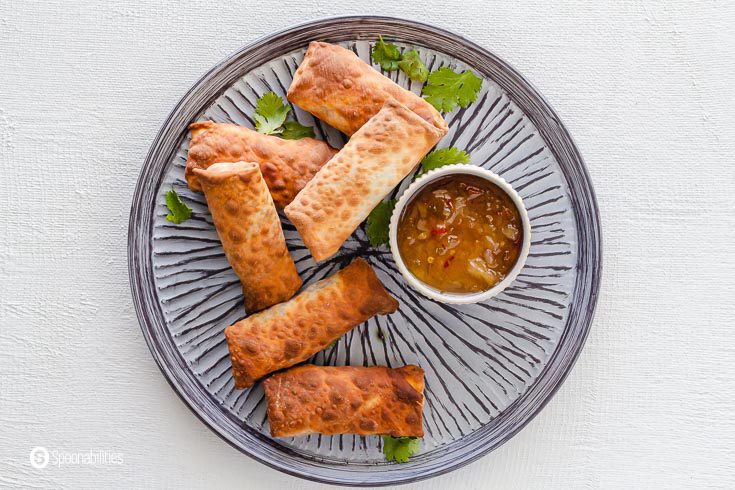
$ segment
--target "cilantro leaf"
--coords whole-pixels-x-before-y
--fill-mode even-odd
[[[383,451],[387,460],[389,461],[393,460],[399,463],[403,463],[407,462],[411,456],[419,451],[420,447],[420,439],[416,437],[400,437],[396,438],[387,435],[383,435]]]
[[[470,163],[470,155],[465,151],[452,146],[446,148],[434,150],[427,154],[421,161],[421,170],[417,175],[417,177],[422,175],[429,171],[446,165],[457,164],[465,164]]]
[[[296,121],[285,121],[283,124],[283,130],[279,136],[284,139],[294,140],[299,139],[306,137],[314,138],[315,134],[312,127],[304,126]]]
[[[398,62],[399,68],[412,80],[425,83],[429,75],[429,71],[425,64],[421,60],[418,52],[414,49],[413,49],[403,54],[402,60]]]
[[[192,211],[180,198],[176,192],[172,189],[165,194],[166,205],[170,212],[166,217],[167,220],[175,224],[180,224],[190,218]]]
[[[482,79],[476,76],[472,71],[468,70],[458,73],[447,67],[443,67],[430,73],[428,77],[428,83],[422,88],[422,94],[426,100],[434,106],[438,111],[449,112],[454,109],[457,105],[464,107],[475,101],[482,85]]]
[[[284,139],[294,140],[306,137],[314,137],[314,133],[313,128],[302,125],[296,121],[286,121],[286,118],[292,107],[284,103],[283,99],[273,92],[269,92],[258,99],[254,116],[257,131],[264,134],[270,134],[279,136]]]
[[[396,204],[396,200],[392,199],[380,203],[372,210],[367,219],[367,235],[372,246],[377,247],[383,244],[387,244],[389,240],[389,225],[392,214]]]
[[[283,125],[291,107],[284,104],[283,99],[273,92],[268,92],[257,100],[254,117],[256,122],[256,130],[261,133],[266,134],[275,134],[283,132]]]
[[[390,71],[396,71],[399,67],[399,62],[401,59],[401,54],[399,49],[394,43],[385,43],[381,35],[374,45],[371,52],[371,58],[373,62],[379,64],[383,70]]]

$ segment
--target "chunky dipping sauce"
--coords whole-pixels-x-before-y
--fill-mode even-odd
[[[483,178],[467,175],[450,175],[431,183],[419,191],[407,205],[399,220],[397,231],[397,239],[400,254],[408,270],[424,283],[441,291],[459,293],[484,292],[499,283],[514,266],[520,252],[523,239],[523,227],[519,213],[512,199],[499,187]]]

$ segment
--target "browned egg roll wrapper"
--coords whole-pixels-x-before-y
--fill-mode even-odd
[[[375,315],[393,313],[399,304],[385,289],[370,266],[362,259],[358,258],[345,268],[331,276],[311,285],[291,300],[274,306],[264,311],[248,317],[224,329],[230,352],[236,389],[252,386],[256,380],[271,372],[292,366],[304,361],[327,346],[357,325]]]
[[[268,417],[273,437],[288,437],[314,433],[331,434],[390,435],[394,437],[408,436],[423,437],[422,418],[424,379],[424,371],[417,366],[409,365],[395,369],[380,366],[372,367],[326,367],[307,364],[273,375],[264,382]]]
[[[314,177],[285,209],[286,214],[296,227],[315,260],[323,260],[335,254],[342,244],[365,219],[376,205],[404,178],[408,175],[445,133],[431,125],[394,99],[389,99],[380,111],[352,136],[348,142]]]
[[[396,99],[429,123],[445,133],[448,131],[447,123],[433,106],[417,95],[401,87],[374,69],[355,55],[352,51],[333,44],[315,41],[310,43],[304,59],[297,70],[287,93],[288,100],[348,135],[352,135],[380,110],[388,98]]]
[[[209,209],[228,261],[241,281],[247,312],[258,311],[291,298],[300,287],[302,283],[286,245],[278,214],[257,163],[253,162],[217,163],[205,170],[196,168],[195,172],[203,188]]]
[[[189,127],[192,133],[185,173],[189,187],[194,191],[201,191],[201,187],[194,169],[207,169],[212,163],[245,161],[258,163],[276,206],[282,208],[287,205],[316,173],[337,151],[324,142],[311,138],[288,140],[260,133],[238,125],[206,121],[193,123]]]

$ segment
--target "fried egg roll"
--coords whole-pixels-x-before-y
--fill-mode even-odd
[[[288,437],[314,433],[331,434],[390,435],[394,437],[409,436],[423,437],[422,420],[424,373],[418,366],[410,365],[395,369],[380,366],[372,367],[324,367],[307,364],[273,375],[264,382],[268,417],[273,437]]]
[[[424,156],[439,140],[445,133],[428,123],[406,107],[393,99],[388,99],[380,111],[352,136],[348,142],[314,177],[285,209],[286,214],[296,227],[315,260],[323,260],[335,254],[342,244],[365,219],[374,207],[405,177],[411,172]]]
[[[304,361],[359,324],[375,315],[393,313],[399,304],[385,289],[370,266],[362,259],[358,258],[345,268],[333,275],[311,285],[295,297],[288,301],[246,318],[224,329],[231,357],[235,387],[239,389],[252,386],[256,380],[271,372],[289,367]]]
[[[189,127],[192,133],[185,173],[186,180],[193,191],[201,191],[201,187],[194,169],[205,169],[214,163],[245,161],[258,163],[262,174],[277,207],[284,208],[316,173],[337,151],[322,141],[311,138],[288,140],[260,133],[241,126],[204,121],[192,123]]]
[[[302,283],[286,245],[278,214],[257,163],[253,162],[217,163],[204,170],[195,168],[195,173],[204,191],[208,206],[227,259],[242,283],[246,312],[254,312],[287,300],[293,296]]]
[[[448,129],[447,123],[433,106],[417,95],[401,87],[363,61],[350,50],[332,44],[314,41],[310,43],[304,59],[296,71],[287,94],[288,100],[348,135],[352,135],[380,110],[388,98],[396,99],[429,123],[445,133]]]

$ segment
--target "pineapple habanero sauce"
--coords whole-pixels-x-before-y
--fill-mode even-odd
[[[512,199],[496,185],[480,177],[459,174],[447,176],[429,184],[418,192],[405,208],[398,222],[397,238],[400,254],[408,270],[424,283],[443,292],[470,293],[485,291],[499,283],[514,266],[518,258],[523,240],[523,227],[519,213]]]

